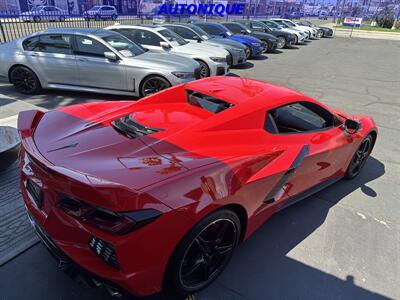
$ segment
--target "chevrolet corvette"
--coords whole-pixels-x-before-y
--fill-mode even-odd
[[[57,259],[60,267],[72,274],[85,274],[84,278],[97,286],[103,285],[113,296],[128,292],[137,296],[149,295],[165,289],[181,295],[192,293],[206,287],[223,271],[238,244],[245,240],[259,227],[276,212],[343,178],[352,179],[360,173],[372,150],[377,137],[377,128],[372,118],[364,115],[350,115],[328,107],[318,101],[290,89],[259,81],[236,77],[214,77],[187,83],[169,88],[135,102],[128,101],[91,103],[59,108],[45,113],[35,110],[20,112],[17,126],[23,144],[20,153],[20,187],[30,220],[44,244]]]

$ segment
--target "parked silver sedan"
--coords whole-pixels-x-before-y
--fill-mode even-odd
[[[22,93],[30,94],[38,92],[42,88],[49,88],[137,96],[145,96],[177,84],[193,80],[200,77],[200,66],[195,60],[166,53],[151,53],[116,32],[102,29],[48,29],[0,46],[0,75],[5,77]]]
[[[217,46],[211,46],[207,45],[190,43],[174,32],[164,27],[161,27],[157,25],[124,25],[117,24],[106,28],[107,29],[120,33],[134,42],[153,52],[160,53],[167,53],[179,55],[183,57],[195,59],[200,65],[200,78],[219,75],[227,75],[229,68],[227,61],[229,54],[225,49]]]

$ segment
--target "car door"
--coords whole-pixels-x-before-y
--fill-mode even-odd
[[[75,50],[78,68],[79,80],[79,85],[85,87],[89,87],[101,89],[124,90],[127,90],[126,69],[122,60],[112,61],[108,59],[104,56],[104,52],[113,52],[110,48],[98,40],[82,35],[76,35],[75,38],[74,50]]]
[[[78,72],[76,58],[72,48],[72,35],[64,34],[45,34],[27,39],[23,42],[24,54],[29,66],[43,79],[50,84],[60,84],[75,85],[78,81]]]
[[[289,151],[293,149],[297,151],[293,157],[293,161],[291,167],[288,171],[287,177],[282,183],[282,187],[289,196],[293,197],[312,188],[326,184],[343,176],[346,163],[352,152],[351,144],[353,138],[340,127],[341,123],[334,115],[324,108],[314,103],[307,101],[300,101],[285,105],[269,112],[274,123],[277,131],[272,137],[274,142],[281,145],[287,145]]]

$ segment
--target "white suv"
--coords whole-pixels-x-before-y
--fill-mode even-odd
[[[86,11],[82,14],[85,19],[95,19],[97,20],[109,18],[115,20],[118,18],[118,14],[116,9],[114,6],[106,5],[102,5],[98,6],[93,6],[90,10]]]

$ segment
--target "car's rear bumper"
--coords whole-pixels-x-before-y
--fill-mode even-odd
[[[115,291],[124,290],[136,296],[145,296],[159,292],[162,287],[165,272],[169,258],[180,239],[193,224],[186,218],[182,218],[180,214],[173,210],[166,211],[153,222],[125,235],[115,235],[102,231],[67,214],[57,207],[60,193],[65,194],[80,187],[71,184],[73,179],[64,178],[48,165],[42,165],[36,158],[29,160],[22,149],[20,157],[20,188],[23,199],[28,212],[36,229],[40,228],[39,235],[46,246],[67,270],[72,266],[88,273],[109,290]],[[107,263],[89,247],[89,243],[93,236],[112,245],[118,265],[117,269]],[[40,187],[41,198],[43,202],[39,207],[35,202],[34,198],[27,188],[28,179],[37,183]],[[79,189],[88,189],[84,185]]]

